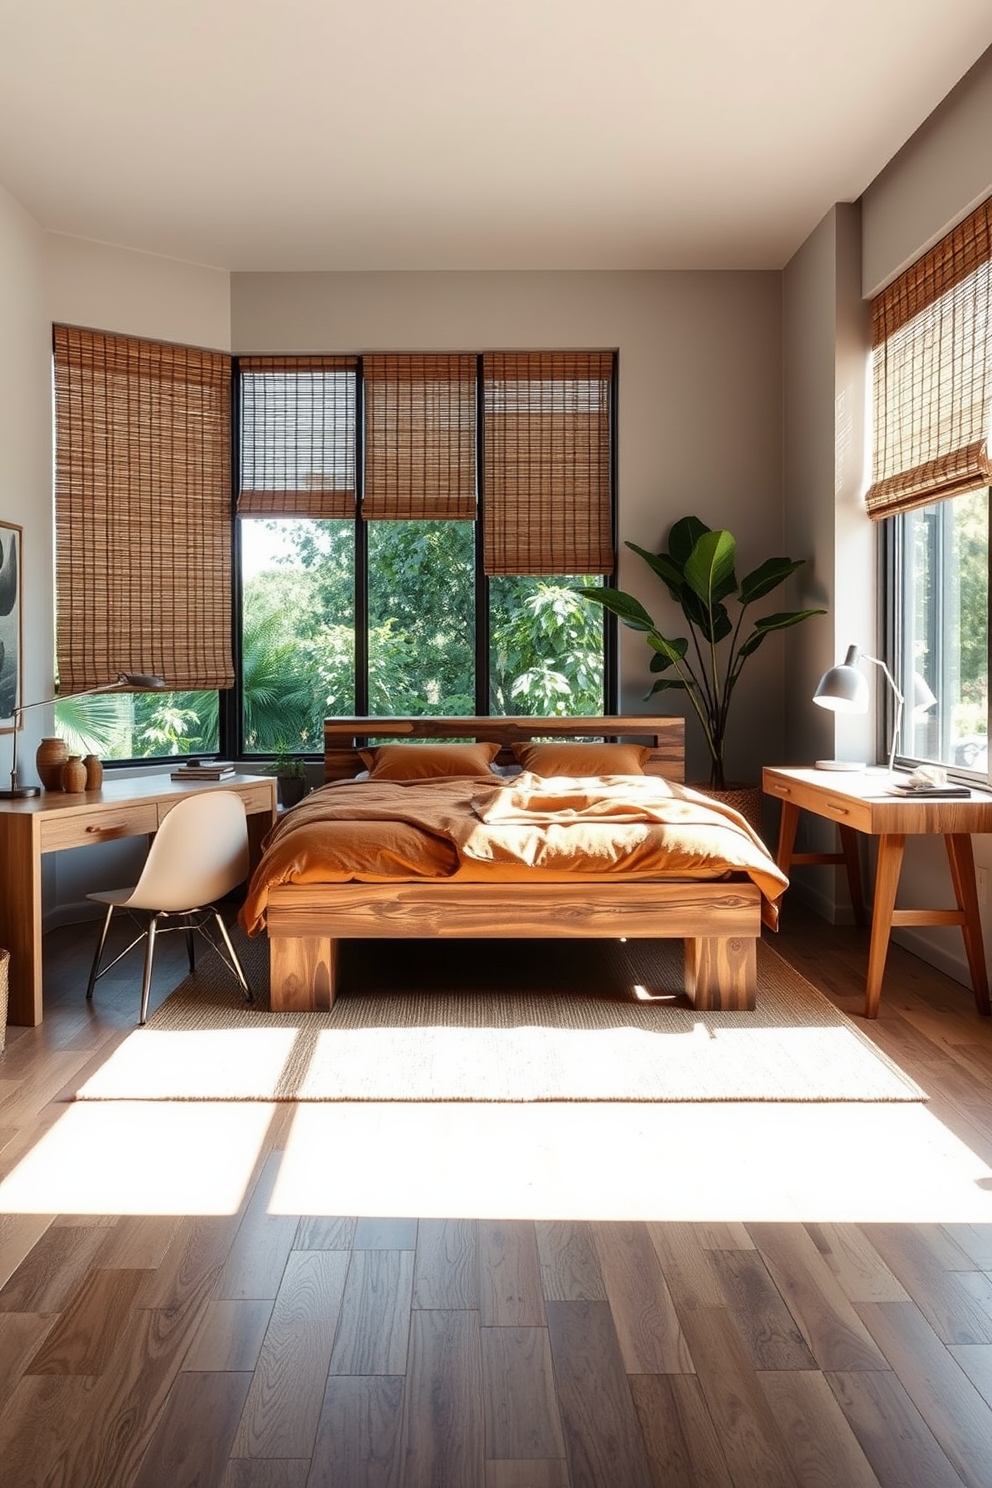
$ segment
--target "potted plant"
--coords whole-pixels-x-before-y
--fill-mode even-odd
[[[306,773],[304,759],[291,753],[283,744],[277,744],[271,769],[277,778],[277,788],[279,803],[286,809],[300,802],[306,793]]]
[[[637,599],[621,590],[605,587],[584,587],[579,592],[618,616],[627,627],[642,633],[653,652],[649,669],[660,674],[646,697],[671,689],[685,690],[703,731],[710,759],[710,789],[726,792],[724,747],[730,704],[745,662],[771,632],[788,628],[825,611],[820,608],[775,612],[750,620],[749,608],[777,588],[806,561],[782,557],[771,557],[739,581],[735,572],[736,540],[728,530],[712,530],[697,517],[687,516],[674,523],[668,535],[669,550],[654,554],[629,541],[626,545],[641,556],[663,582],[673,600],[682,608],[690,636],[668,637]],[[728,609],[727,602],[733,600],[739,608],[735,618]]]

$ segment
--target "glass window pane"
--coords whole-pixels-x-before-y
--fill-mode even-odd
[[[323,718],[329,714],[348,715],[355,712],[354,675],[354,522],[346,520],[286,520],[241,518],[243,727],[246,753],[323,752]]]
[[[465,521],[369,521],[368,525],[369,620],[368,625],[369,679],[369,710],[372,715],[463,716],[475,714],[475,640],[474,607],[475,555],[474,523]]]
[[[490,579],[490,712],[496,715],[547,716],[594,716],[604,711],[604,612],[602,606],[589,602],[576,592],[579,587],[602,584],[601,576],[501,576]]]
[[[65,740],[70,753],[96,753],[105,761],[218,752],[218,693],[214,691],[183,692],[114,693],[93,696],[81,695],[67,698],[55,703],[56,733]]]
[[[984,490],[919,509],[899,518],[902,576],[897,679],[906,699],[901,755],[987,773],[989,494]],[[921,676],[937,699],[936,707],[913,714],[914,677]]]

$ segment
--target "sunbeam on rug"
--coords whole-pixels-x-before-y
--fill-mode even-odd
[[[210,957],[72,1093],[79,1100],[610,1102],[810,1101],[823,1102],[920,1101],[927,1095],[818,991],[764,944],[759,944],[759,1002],[754,1012],[698,1013],[681,996],[680,948],[669,942],[557,941],[347,942],[342,949],[342,990],[330,1013],[273,1013],[268,1010],[264,944],[245,945],[244,962],[258,1000],[252,1006]]]

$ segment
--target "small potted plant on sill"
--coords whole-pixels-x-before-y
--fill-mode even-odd
[[[298,755],[293,754],[282,744],[276,746],[273,762],[269,769],[277,778],[277,791],[279,804],[287,809],[302,800],[307,791],[305,761]]]
[[[712,530],[696,516],[685,516],[671,526],[667,550],[654,554],[629,541],[626,545],[650,566],[684,614],[689,636],[668,637],[638,600],[625,592],[607,587],[583,587],[579,592],[618,616],[630,628],[643,634],[653,653],[649,669],[659,675],[646,697],[671,689],[684,690],[702,729],[710,759],[709,791],[731,797],[749,789],[755,792],[760,814],[760,789],[728,785],[725,773],[725,741],[730,705],[745,662],[772,632],[785,629],[826,611],[813,609],[774,612],[753,620],[747,613],[750,606],[776,589],[806,561],[782,557],[770,558],[738,581],[735,570],[737,541],[728,530]],[[732,599],[739,608],[735,619],[726,605]]]

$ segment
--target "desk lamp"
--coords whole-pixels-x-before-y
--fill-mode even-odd
[[[813,696],[813,702],[834,712],[864,713],[868,710],[869,691],[866,677],[857,664],[863,661],[870,662],[881,669],[892,691],[895,702],[894,716],[887,768],[892,772],[901,726],[905,700],[889,669],[883,661],[860,651],[859,646],[851,644],[848,649],[844,662],[831,668],[822,676]],[[914,672],[912,710],[914,716],[920,715],[936,704],[936,698],[921,675]],[[818,760],[815,767],[825,769],[860,771],[866,768],[865,763],[833,760]]]

